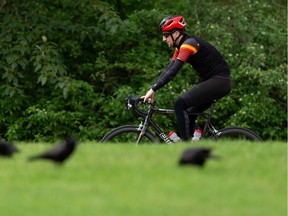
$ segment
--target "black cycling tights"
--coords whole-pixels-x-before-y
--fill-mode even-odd
[[[203,82],[202,82],[195,86],[190,90],[180,97],[174,102],[175,115],[177,120],[178,130],[180,136],[183,141],[187,141],[193,135],[195,128],[195,123],[197,116],[189,115],[187,114],[187,110],[194,112],[202,112],[209,108],[214,100],[217,100],[228,94],[231,90],[231,82],[229,77],[219,77],[215,76]]]

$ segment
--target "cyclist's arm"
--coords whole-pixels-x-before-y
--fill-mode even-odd
[[[157,81],[162,78],[167,71],[172,67],[175,61],[176,60],[171,60],[169,64],[165,70],[161,73],[157,80]]]
[[[165,85],[174,78],[179,70],[182,66],[188,59],[191,55],[193,55],[198,52],[199,48],[199,43],[193,38],[188,38],[181,46],[179,50],[176,47],[174,54],[172,58],[172,60],[167,68],[159,77],[155,83],[151,88],[154,92],[155,91],[159,89]]]
[[[159,89],[165,85],[175,77],[177,73],[184,63],[184,62],[178,59],[174,60],[172,60],[167,68],[159,77],[155,83],[151,88],[154,92],[155,91]]]

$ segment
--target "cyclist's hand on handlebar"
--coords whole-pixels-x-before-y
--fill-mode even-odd
[[[143,102],[152,102],[153,104],[154,100],[154,90],[153,89],[149,89],[151,90],[147,91],[146,95],[141,97],[141,98],[145,98],[143,100]]]

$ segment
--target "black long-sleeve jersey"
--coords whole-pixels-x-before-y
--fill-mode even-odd
[[[217,49],[209,43],[199,38],[192,36],[184,35],[179,44],[176,48],[173,56],[170,63],[164,72],[160,75],[155,83],[151,88],[155,91],[162,87],[174,78],[179,70],[185,62],[189,63],[197,72],[200,77],[204,80],[206,80],[214,76],[230,77],[230,71],[229,67],[227,63],[223,57]]]

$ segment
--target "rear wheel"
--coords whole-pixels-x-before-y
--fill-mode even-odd
[[[103,137],[100,142],[103,143],[120,143],[118,144],[125,143],[131,143],[136,144],[138,137],[141,131],[137,128],[139,128],[139,126],[126,125],[128,126],[121,126],[112,130]],[[151,132],[147,131],[146,132],[141,138],[140,144],[141,143],[157,143],[158,141],[157,139]]]
[[[229,128],[224,128],[220,130],[219,130],[217,134],[212,136],[211,138],[215,139],[219,139],[224,140],[222,139],[231,140],[243,140],[256,141],[261,142],[262,140],[256,133],[251,130],[245,128],[239,127],[227,127]]]

